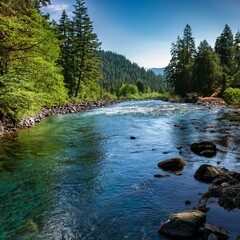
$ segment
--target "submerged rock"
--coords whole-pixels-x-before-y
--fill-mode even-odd
[[[202,181],[207,183],[211,183],[212,182],[220,175],[220,171],[215,167],[211,165],[206,164],[202,164],[195,173],[194,176],[197,180]]]
[[[208,157],[210,158],[215,156],[217,151],[217,147],[216,146],[213,142],[207,141],[202,141],[204,142],[195,143],[191,144],[191,150],[196,154],[202,156]]]
[[[154,176],[155,178],[159,178],[170,177],[170,175],[166,174],[155,174]]]
[[[212,224],[205,223],[203,229],[203,239],[207,239],[212,240],[210,239],[223,240],[228,240],[229,238],[229,233],[224,229]]]
[[[205,221],[206,220],[206,216],[203,212],[196,210],[191,210],[189,211],[183,212],[175,214],[174,214],[165,222],[161,225],[158,231],[159,234],[163,234],[169,237],[174,238],[192,238],[196,235],[199,228]]]
[[[164,170],[165,171],[178,171],[182,169],[186,164],[184,160],[180,158],[170,158],[172,159],[168,159],[158,163],[158,167]]]

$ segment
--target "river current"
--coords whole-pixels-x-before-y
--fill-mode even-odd
[[[46,119],[33,128],[21,130],[14,134],[0,138],[0,239],[46,239],[50,240],[71,239],[101,240],[136,239],[166,239],[157,233],[159,226],[173,213],[191,209],[200,198],[200,194],[206,192],[208,185],[195,180],[193,176],[196,170],[201,164],[206,163],[234,170],[240,171],[240,158],[239,154],[240,130],[224,120],[218,120],[227,109],[211,108],[188,104],[174,104],[161,101],[133,101],[76,114],[57,116]],[[240,211],[236,210],[228,212],[221,208],[213,201],[210,205],[211,210],[207,213],[207,222],[221,226],[230,232],[232,240],[239,234]],[[172,157],[182,157],[187,164],[180,177],[169,172],[170,177],[162,178],[154,178],[155,173],[165,173],[157,167],[158,162]],[[210,159],[198,156],[191,152],[189,147],[192,142],[207,140],[215,142],[219,150],[216,156]],[[190,200],[191,204],[185,206],[185,200]]]

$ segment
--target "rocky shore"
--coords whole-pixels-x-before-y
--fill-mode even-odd
[[[55,106],[51,108],[44,108],[42,112],[32,117],[28,117],[21,121],[17,123],[5,123],[0,121],[0,136],[5,134],[14,132],[22,128],[28,128],[33,126],[37,123],[46,118],[55,115],[60,115],[76,113],[81,112],[92,109],[100,108],[108,106],[116,103],[123,102],[119,100],[115,101],[107,100],[97,100],[95,101],[85,101],[74,103],[70,103],[65,105],[59,106]]]
[[[228,231],[218,226],[207,223],[207,212],[211,209],[207,206],[209,202],[214,199],[222,207],[229,211],[232,210],[240,210],[240,173],[235,171],[231,171],[226,168],[219,168],[213,165],[207,164],[202,164],[196,171],[193,177],[199,181],[209,184],[209,187],[206,193],[202,194],[198,202],[194,204],[193,208],[191,210],[178,213],[171,215],[168,220],[161,224],[158,233],[174,239],[192,239],[207,240],[211,239],[215,240],[226,240],[230,238]],[[198,155],[210,158],[216,155],[217,151],[217,147],[213,142],[205,141],[204,142],[194,143],[190,145],[191,151]],[[174,158],[163,161],[157,164],[161,169],[173,172],[177,170],[181,170],[185,167],[186,163],[183,159]],[[236,238],[240,240],[240,235]],[[186,200],[185,204],[187,204]]]

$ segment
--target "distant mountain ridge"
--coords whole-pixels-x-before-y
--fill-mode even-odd
[[[153,68],[149,69],[151,70],[157,75],[163,75],[164,71],[165,68]]]

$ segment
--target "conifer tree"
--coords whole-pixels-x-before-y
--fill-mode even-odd
[[[213,50],[206,40],[205,40],[200,43],[195,59],[194,59],[192,79],[193,84],[192,89],[193,91],[198,93],[202,96],[209,96],[220,86],[219,79],[221,79],[222,73],[220,64],[220,60],[218,56]]]
[[[73,13],[74,14],[73,19],[73,40],[72,44],[73,44],[75,60],[74,61],[74,70],[76,78],[76,82],[75,97],[77,97],[81,89],[81,86],[84,86],[84,91],[90,93],[97,90],[97,81],[101,78],[100,65],[100,61],[98,55],[98,51],[100,47],[100,44],[97,38],[97,36],[93,31],[93,26],[88,15],[87,10],[85,6],[85,2],[82,0],[76,0],[76,4],[74,6],[75,9]]]
[[[222,80],[222,93],[231,83],[234,72],[233,50],[233,35],[231,30],[229,26],[226,24],[222,33],[217,39],[215,45],[215,52],[219,55],[221,63],[221,65],[223,69],[223,74],[221,78]]]
[[[178,94],[184,98],[191,89],[192,68],[194,57],[196,52],[195,47],[195,42],[193,37],[192,36],[192,31],[190,26],[186,25],[184,32],[183,38],[182,40],[179,36],[176,43],[172,44],[171,53],[172,57],[169,64],[166,68],[165,71],[166,79],[169,85],[174,89],[176,94]]]
[[[232,81],[230,86],[233,87],[240,88],[240,32],[238,31],[235,36],[234,40],[233,51],[233,55],[235,70],[234,74],[233,81]]]
[[[58,25],[60,33],[61,47],[60,64],[63,68],[63,73],[65,84],[69,91],[69,95],[72,96],[74,92],[75,85],[74,74],[74,53],[72,41],[73,39],[73,24],[67,14],[65,10],[63,10],[61,17],[59,21],[59,25]]]

